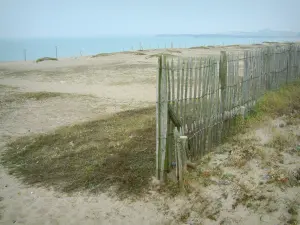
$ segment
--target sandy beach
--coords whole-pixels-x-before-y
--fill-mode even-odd
[[[196,57],[207,56],[218,57],[222,50],[241,53],[245,50],[260,47],[260,45],[215,46],[186,49],[163,49],[105,54],[94,57],[89,56],[60,59],[56,61],[46,61],[38,63],[34,61],[20,62],[0,62],[0,101],[4,102],[10,95],[18,93],[47,92],[70,94],[63,97],[59,96],[39,101],[30,99],[22,102],[14,102],[8,105],[1,104],[0,113],[0,154],[4,153],[6,144],[18,137],[50,132],[61,126],[71,125],[97,118],[105,117],[121,111],[155,105],[156,95],[157,55],[163,53],[175,56],[185,56]],[[265,209],[262,205],[258,212],[240,205],[232,209],[231,204],[235,198],[235,187],[214,185],[195,192],[189,196],[178,196],[174,199],[157,193],[153,189],[143,198],[134,201],[117,199],[105,193],[94,195],[89,193],[81,192],[74,194],[66,194],[42,187],[33,187],[25,185],[18,179],[8,173],[7,169],[0,164],[0,224],[49,225],[79,225],[83,224],[90,225],[125,225],[134,224],[156,225],[179,224],[284,224],[290,218],[286,208],[288,204],[300,204],[299,186],[284,189],[263,187],[258,188],[265,197]],[[284,132],[293,132],[296,136],[300,134],[300,123],[287,126],[284,117],[267,123],[247,136],[246,140],[254,137],[261,140],[254,141],[254,145],[263,145],[268,142],[272,133],[269,128],[280,129]],[[256,183],[260,183],[259,176],[264,172],[252,161],[245,171],[229,171],[239,178],[241,183],[250,182],[249,186],[256,190]],[[214,157],[209,166],[213,167],[217,164],[225,163],[227,157],[231,157],[225,152]],[[300,156],[294,157],[285,155],[286,165],[293,169],[300,163]],[[211,214],[218,209],[216,220],[206,218],[202,216]],[[189,211],[187,218],[196,218],[183,220],[181,213]],[[195,201],[199,196],[200,192],[203,200],[200,205]],[[221,199],[225,192],[229,196],[225,199]],[[197,210],[205,213],[197,216]],[[285,123],[283,128],[277,124]],[[248,175],[243,174],[249,169]],[[216,204],[222,202],[222,207]]]

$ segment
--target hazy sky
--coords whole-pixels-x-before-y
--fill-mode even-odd
[[[300,0],[104,0],[0,0],[0,37],[47,37],[76,36],[88,36],[111,35],[121,34],[125,35],[171,33],[210,33],[232,31],[254,31],[267,28],[279,30],[289,30],[300,31]]]

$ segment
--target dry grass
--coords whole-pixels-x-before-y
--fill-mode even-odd
[[[42,101],[50,98],[61,97],[77,97],[80,95],[74,94],[65,93],[55,92],[15,92],[5,96],[5,98],[1,99],[0,100],[0,105],[4,104],[8,104],[14,102],[21,102],[27,100],[31,100]],[[85,95],[81,95],[79,96],[83,96]]]
[[[190,47],[189,49],[210,49],[210,47],[208,46],[198,46],[194,47]]]
[[[293,123],[297,122],[300,117],[300,81],[298,81],[287,85],[282,86],[279,90],[267,92],[263,97],[259,99],[257,103],[248,116],[244,119],[238,116],[232,119],[232,125],[228,137],[223,141],[230,141],[232,136],[240,133],[244,133],[249,128],[254,127],[271,118],[272,119],[285,115],[289,115],[289,123]]]
[[[56,92],[26,92],[22,93],[18,93],[13,96],[17,99],[28,99],[39,100],[43,100],[56,97],[67,96],[71,96],[71,94],[68,94]]]
[[[273,117],[281,116],[285,114],[290,114],[295,111],[299,111],[300,109],[300,81],[284,86],[277,91],[273,91],[266,93],[262,99],[260,99],[255,109],[257,112],[261,113],[266,114]]]
[[[42,57],[44,58],[40,58],[36,60],[36,64],[37,63],[45,61],[58,61],[58,59],[57,58],[49,57]]]
[[[146,53],[139,51],[125,51],[120,53],[126,54],[130,54],[142,56],[147,55]]]
[[[238,168],[241,168],[245,166],[250,160],[255,159],[265,160],[266,156],[266,155],[263,148],[259,146],[257,146],[257,141],[256,139],[246,138],[244,139],[239,137],[235,137],[230,140],[230,145],[231,145],[230,149],[230,154],[226,163],[225,164],[226,166],[230,166]]]
[[[177,54],[183,53],[181,51],[173,49],[167,49],[168,52],[175,53],[179,53]]]
[[[272,44],[279,44],[279,42],[265,41],[261,43]]]
[[[157,58],[161,56],[168,57],[176,57],[178,56],[168,53],[156,53],[158,54],[153,54],[148,56],[147,58],[152,58],[157,57]]]
[[[282,131],[280,132],[279,130],[275,130],[273,133],[272,140],[266,145],[273,148],[281,152],[282,151],[294,146],[296,146],[297,142],[297,140],[296,136],[291,133],[289,134],[283,133]]]
[[[240,45],[236,44],[232,44],[234,45],[229,45],[226,47],[232,47],[237,48],[235,47],[240,47]]]
[[[289,213],[290,217],[290,218],[287,222],[288,224],[295,225],[299,224],[298,221],[298,217],[299,211],[298,209],[300,205],[298,201],[296,200],[294,200],[290,202],[288,208],[287,212]]]
[[[122,197],[131,194],[138,195],[147,189],[150,177],[153,175],[155,166],[155,108],[147,108],[138,110],[122,112],[106,119],[101,119],[67,127],[60,128],[53,133],[21,138],[7,145],[7,151],[3,154],[2,163],[8,168],[10,173],[21,178],[26,184],[50,187],[66,192],[85,190],[96,192],[108,191],[111,187],[115,187],[115,193]]]
[[[15,90],[19,88],[7,85],[0,84],[0,89],[2,89]]]
[[[0,207],[0,218],[1,220],[2,216],[4,210],[4,208],[1,204]],[[3,197],[0,196],[0,205],[3,200]]]
[[[98,53],[100,54],[93,55],[92,58],[95,58],[105,56],[111,56],[115,54],[113,53]]]

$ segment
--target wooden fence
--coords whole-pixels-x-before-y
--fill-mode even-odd
[[[187,136],[187,142],[186,157],[191,160],[195,160],[211,150],[215,146],[221,143],[222,138],[227,136],[232,125],[233,119],[238,115],[245,116],[254,105],[257,99],[267,91],[279,88],[283,84],[293,82],[300,77],[300,46],[296,44],[289,44],[285,45],[270,46],[252,50],[246,51],[242,54],[230,53],[222,51],[219,57],[187,58],[181,58],[175,59],[162,56],[159,59],[159,72],[157,78],[157,92],[156,157],[157,179],[162,180],[166,179],[166,174],[174,164],[177,166],[178,161],[175,154],[176,140],[174,140],[174,127],[183,136]]]

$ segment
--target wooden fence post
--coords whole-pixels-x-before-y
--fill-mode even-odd
[[[166,63],[166,59],[164,56],[160,56],[158,61],[159,69],[157,79],[157,90],[156,123],[156,175],[158,180],[162,181],[166,181],[166,175],[168,164],[167,152],[168,118],[168,99],[167,84]]]

